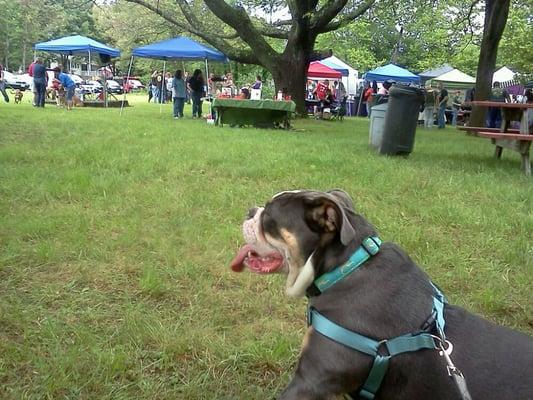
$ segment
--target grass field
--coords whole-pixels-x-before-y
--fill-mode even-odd
[[[501,161],[495,161],[490,141],[466,136],[452,129],[417,132],[415,151],[409,158],[385,158],[368,150],[368,120],[348,119],[343,122],[296,121],[294,131],[218,128],[199,120],[172,120],[169,107],[147,104],[140,98],[119,118],[118,110],[86,109],[65,110],[0,103],[0,399],[272,399],[290,379],[305,327],[305,300],[289,300],[283,295],[284,278],[231,273],[228,264],[241,242],[240,224],[248,207],[265,202],[278,191],[294,188],[342,188],[352,195],[360,212],[376,225],[383,239],[398,242],[422,266],[453,302],[507,326],[533,334],[532,276],[533,260],[533,184],[520,172],[518,155],[505,152]]]

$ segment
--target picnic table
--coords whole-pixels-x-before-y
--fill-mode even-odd
[[[522,169],[527,176],[531,176],[530,147],[533,140],[533,134],[530,134],[529,127],[529,122],[528,109],[533,109],[533,103],[508,103],[489,101],[472,101],[471,105],[482,107],[497,107],[501,109],[502,117],[502,122],[500,130],[482,127],[465,127],[460,129],[475,133],[479,137],[490,138],[495,147],[495,157],[500,159],[504,148],[516,151],[521,155],[522,165]],[[514,129],[510,129],[510,121],[520,121],[520,128],[518,131]]]
[[[260,100],[231,99],[221,98],[217,98],[213,100],[212,106],[216,113],[216,117],[215,124],[222,126],[225,124],[241,126],[250,125],[261,127],[272,127],[278,124],[282,125],[286,129],[290,127],[290,120],[296,108],[294,101]]]

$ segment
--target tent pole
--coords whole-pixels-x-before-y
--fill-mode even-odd
[[[209,115],[211,118],[212,114],[212,95],[210,99],[209,98],[210,91],[209,76],[208,61],[206,57],[205,59],[206,77],[206,81],[205,79],[207,89],[206,90],[206,94],[209,101]]]
[[[363,96],[364,94],[364,82],[359,95],[359,100],[357,109],[356,113],[356,117],[359,116],[360,110],[361,105]],[[356,85],[356,94],[357,92],[357,83]]]
[[[88,67],[88,75],[91,76],[91,52],[89,48],[88,55],[89,62]]]
[[[130,61],[129,67],[128,69],[128,73],[126,78],[126,82],[128,82],[131,74],[131,71],[134,57],[132,54]],[[124,103],[126,99],[126,92],[124,89],[124,81],[123,84],[123,97],[121,105],[120,114],[121,117],[122,113],[124,107]]]
[[[166,87],[165,82],[165,76],[166,64],[166,60],[164,60],[163,68],[163,72],[161,81],[160,94],[160,115],[162,112],[162,106],[164,94],[164,88]]]

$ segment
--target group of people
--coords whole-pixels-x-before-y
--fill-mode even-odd
[[[32,80],[32,89],[34,97],[32,102],[34,107],[44,108],[48,92],[52,90],[59,100],[60,92],[62,97],[66,97],[66,102],[67,110],[71,110],[75,91],[75,83],[68,74],[62,72],[60,66],[50,70],[45,67],[41,58],[37,58],[28,66],[28,73]],[[10,102],[6,90],[6,85],[4,77],[4,68],[0,63],[0,90],[6,102]],[[48,87],[49,79],[47,71],[53,71],[54,75],[49,89]]]
[[[166,102],[172,100],[173,104],[173,115],[175,119],[183,118],[183,109],[186,102],[192,101],[192,110],[193,118],[198,118],[202,117],[202,107],[203,99],[206,95],[206,82],[203,73],[200,69],[196,69],[189,78],[188,73],[177,69],[172,77],[170,73],[166,73],[165,76],[157,70],[153,72],[148,89],[148,101],[153,101],[157,103]]]
[[[314,111],[315,117],[320,118],[327,117],[328,111],[336,104],[340,105],[346,101],[347,97],[347,93],[344,85],[342,81],[334,81],[332,86],[328,78],[323,81],[317,81],[309,80],[307,87],[307,99],[310,100],[318,101],[319,105],[315,106]]]
[[[256,81],[248,86],[241,89],[240,93],[237,93],[237,89],[231,73],[229,72],[219,77],[211,73],[207,82],[201,69],[196,69],[190,77],[188,73],[178,69],[173,76],[168,72],[164,75],[157,70],[152,73],[150,83],[148,89],[148,102],[153,101],[157,103],[173,102],[173,118],[178,119],[184,117],[183,111],[185,103],[192,103],[192,118],[202,118],[202,112],[203,102],[208,94],[207,89],[212,98],[225,92],[230,97],[238,96],[244,98],[250,98],[250,90],[255,89],[261,90],[262,86],[262,80],[260,76],[256,76]]]
[[[388,80],[384,82],[379,88],[376,80],[371,82],[373,83],[368,83],[363,93],[363,100],[366,104],[367,117],[370,117],[371,113],[371,107],[374,105],[379,104],[383,101],[386,101],[389,91],[392,86],[394,82]]]

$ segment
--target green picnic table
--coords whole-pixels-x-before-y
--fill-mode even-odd
[[[212,106],[216,113],[216,124],[222,126],[225,124],[241,126],[246,125],[251,125],[259,127],[273,127],[277,123],[289,129],[291,116],[295,112],[296,106],[293,101],[257,100],[231,99],[218,98],[213,100]]]

